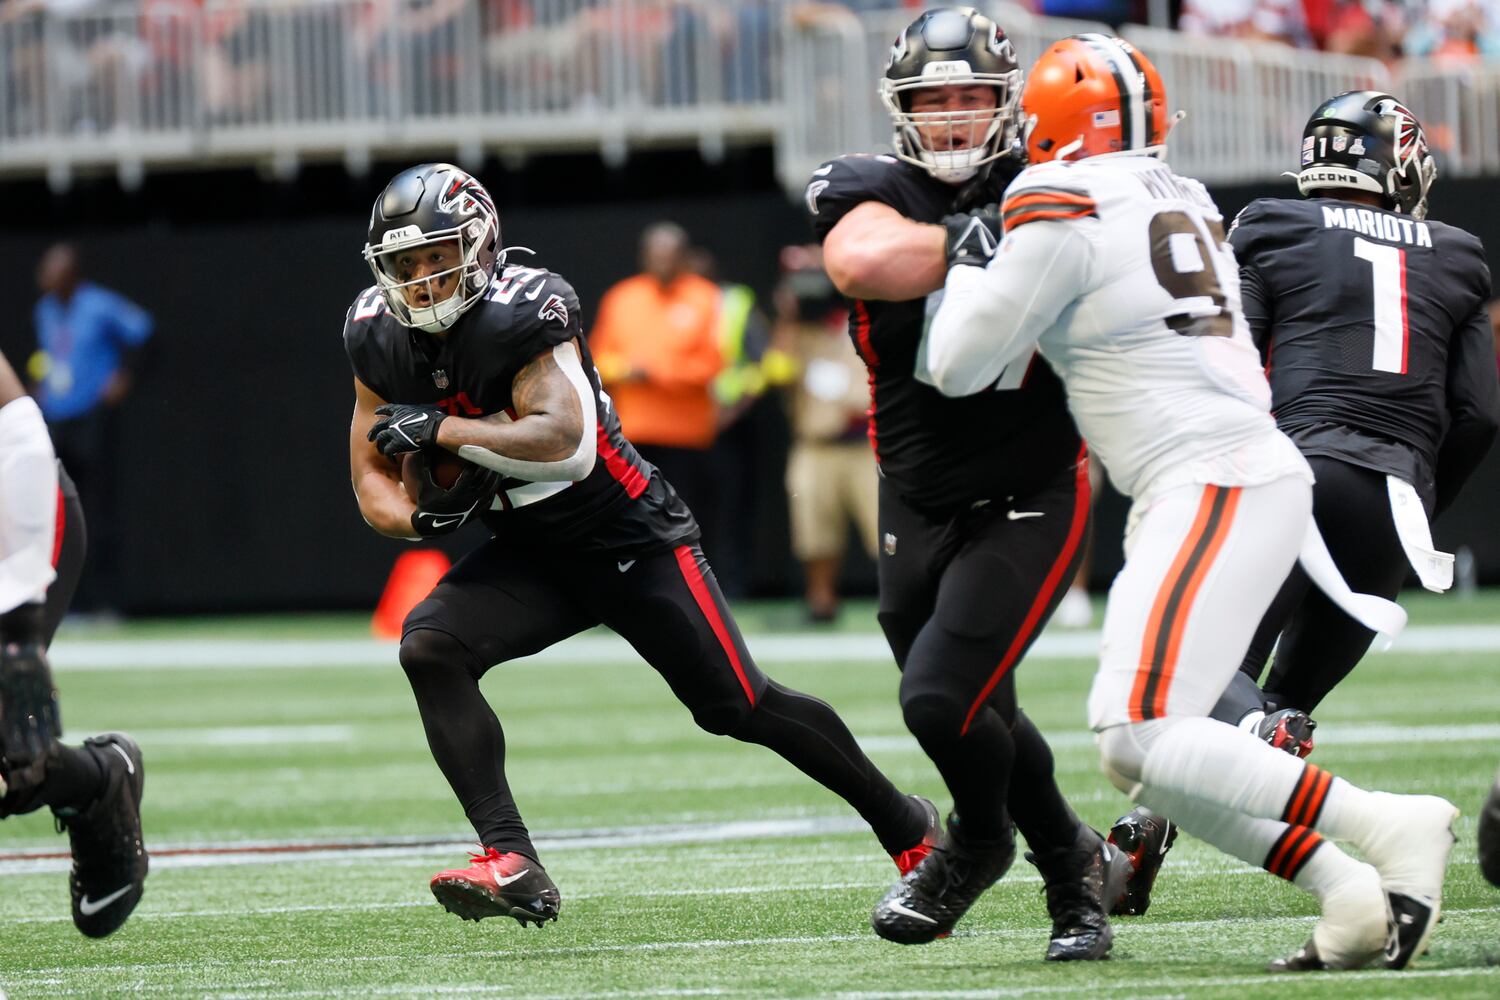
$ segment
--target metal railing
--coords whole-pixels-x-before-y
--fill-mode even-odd
[[[268,160],[290,166],[303,157],[343,156],[355,167],[377,153],[444,150],[472,158],[488,147],[509,156],[569,148],[594,148],[610,161],[622,160],[630,144],[696,144],[713,158],[731,141],[769,141],[780,103],[781,0],[736,4],[691,0],[211,0],[202,6],[165,4],[60,17],[0,5],[0,171],[51,170],[61,183],[73,168],[118,165],[129,175],[151,163]]]
[[[697,146],[712,160],[730,143],[773,143],[782,182],[797,192],[818,162],[845,151],[888,149],[891,126],[874,88],[890,45],[910,15],[900,9],[863,16],[779,0],[206,0],[48,15],[31,5],[0,2],[0,173],[47,173],[60,188],[76,170],[116,169],[128,184],[155,167],[265,162],[289,174],[303,158],[340,158],[359,171],[375,156],[452,156],[469,163],[492,151],[511,161],[539,152],[592,149],[614,164],[640,145]],[[1172,107],[1190,112],[1170,137],[1173,164],[1211,183],[1271,178],[1295,163],[1302,123],[1312,106],[1339,90],[1371,86],[1395,90],[1424,121],[1446,175],[1500,173],[1500,68],[1445,70],[1409,64],[1394,78],[1380,62],[1229,40],[1206,41],[1162,29],[1128,26],[1124,31],[1162,70]],[[1058,37],[1104,25],[1036,16],[1008,3],[989,6],[1011,36],[1024,67]]]

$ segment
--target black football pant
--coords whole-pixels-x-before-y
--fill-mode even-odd
[[[0,818],[32,812],[45,805],[63,808],[86,803],[96,796],[102,784],[103,775],[92,755],[87,750],[55,743],[49,752],[45,776],[40,783],[23,787],[10,780],[12,786],[0,800]],[[53,564],[57,575],[47,592],[41,637],[44,647],[49,647],[59,625],[67,611],[82,574],[87,538],[84,515],[74,483],[59,464],[60,493]]]
[[[1033,724],[1017,707],[1014,670],[1064,595],[1075,573],[1089,529],[1090,493],[1085,460],[1031,497],[995,501],[945,518],[929,517],[904,504],[889,485],[882,481],[880,498],[879,619],[902,674],[899,696],[905,722],[944,778],[965,831],[976,841],[1006,836],[1012,819],[1035,852],[1074,843],[1078,821],[1056,788],[1051,750]]]
[[[399,657],[412,685],[432,753],[485,846],[537,857],[504,774],[505,742],[500,722],[479,691],[479,680],[491,666],[536,652],[602,622],[626,639],[663,678],[703,730],[766,746],[847,801],[868,822],[889,854],[914,846],[925,829],[925,815],[866,758],[846,726],[827,703],[783,687],[766,677],[754,663],[700,548],[694,544],[623,559],[614,554],[555,556],[518,552],[492,539],[460,560],[406,620]]]
[[[1295,566],[1260,623],[1237,676],[1211,715],[1232,725],[1252,710],[1292,708],[1311,713],[1363,657],[1375,635],[1346,614],[1318,589],[1299,566]],[[1394,600],[1411,568],[1394,527],[1385,474],[1329,457],[1308,456],[1315,476],[1313,515],[1331,555],[1347,583],[1355,591]],[[1262,692],[1256,689],[1274,647],[1275,659]]]

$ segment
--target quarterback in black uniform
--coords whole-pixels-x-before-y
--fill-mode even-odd
[[[1304,130],[1298,188],[1304,199],[1260,199],[1243,209],[1228,234],[1238,259],[1244,312],[1267,369],[1277,426],[1296,442],[1315,472],[1314,518],[1339,569],[1352,590],[1393,600],[1412,569],[1427,588],[1442,591],[1451,583],[1451,557],[1433,550],[1428,521],[1447,507],[1486,453],[1500,424],[1500,394],[1487,311],[1491,284],[1482,244],[1468,232],[1426,218],[1428,193],[1437,173],[1419,122],[1393,95],[1359,90],[1328,99],[1314,111]],[[1212,714],[1300,757],[1312,752],[1315,723],[1307,716],[1359,662],[1375,636],[1335,605],[1296,566],[1262,620],[1238,674]],[[1138,809],[1116,827],[1122,829],[1158,821]],[[1166,852],[1152,852],[1145,889]],[[1258,684],[1274,647],[1276,656],[1263,691]]]
[[[46,653],[80,580],[85,551],[85,534],[79,495],[55,456],[40,411],[28,396],[7,360],[0,355],[0,610],[0,819],[50,806],[60,828],[68,831],[73,864],[69,880],[74,924],[87,937],[104,937],[122,926],[141,898],[148,867],[140,819],[143,770],[140,750],[132,739],[116,732],[88,738],[80,748],[62,744],[56,693]]]
[[[1492,287],[1483,247],[1473,234],[1426,218],[1427,198],[1436,170],[1419,123],[1395,97],[1371,90],[1337,95],[1316,108],[1304,132],[1298,187],[1305,199],[1261,199],[1242,211],[1228,237],[1240,262],[1244,312],[1266,364],[1277,422],[1307,456],[1317,477],[1313,514],[1337,564],[1353,590],[1394,599],[1411,568],[1427,588],[1442,591],[1451,584],[1451,559],[1433,550],[1427,521],[1449,506],[1487,451],[1500,424],[1500,396],[1487,309]],[[1246,680],[1258,681],[1274,645],[1276,658],[1264,690],[1265,709],[1311,712],[1360,660],[1374,638],[1295,569],[1260,626],[1241,669]]]
[[[955,801],[943,844],[890,891],[873,913],[876,932],[900,943],[922,943],[945,934],[1014,859],[1013,821],[1024,834],[1045,880],[1053,928],[1048,960],[1095,959],[1107,955],[1113,938],[1099,898],[1128,869],[1125,860],[1073,814],[1056,787],[1050,748],[1016,704],[1013,670],[1068,588],[1088,530],[1089,500],[1086,453],[1065,405],[1062,386],[1045,363],[1021,362],[984,395],[952,399],[916,379],[922,330],[954,256],[993,254],[1000,228],[995,202],[1019,167],[1016,113],[1022,79],[1011,42],[994,22],[968,7],[945,7],[923,13],[896,41],[880,91],[895,123],[895,155],[843,156],[815,170],[805,197],[831,279],[852,302],[850,335],[869,372],[872,397],[868,434],[880,468],[879,620],[902,672],[900,696],[904,719],[942,775]]]
[[[490,666],[535,652],[602,622],[621,634],[658,671],[704,730],[767,746],[845,799],[867,820],[902,872],[917,862],[937,836],[937,813],[929,802],[900,794],[863,754],[847,728],[827,704],[774,683],[756,668],[698,545],[698,526],[672,488],[625,440],[581,334],[580,307],[571,285],[547,269],[504,266],[497,212],[486,190],[468,174],[448,164],[425,164],[398,174],[375,203],[365,254],[378,283],[355,299],[343,335],[355,377],[356,402],[350,437],[351,471],[361,513],[374,530],[392,537],[433,536],[480,517],[494,536],[461,559],[405,621],[399,657],[414,691],[432,752],[477,831],[483,850],[469,866],[436,874],[431,889],[445,908],[469,920],[504,914],[535,924],[557,917],[560,896],[541,865],[505,779],[503,730],[477,685]],[[444,449],[468,462],[446,489],[432,474]],[[391,460],[424,463],[416,498],[403,489],[403,469]]]

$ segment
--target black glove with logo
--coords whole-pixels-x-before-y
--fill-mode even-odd
[[[443,489],[432,484],[430,477],[424,474],[421,478],[422,483],[416,499],[417,509],[411,516],[411,524],[420,537],[434,537],[450,533],[488,509],[498,489],[502,477],[499,473],[473,463],[467,463],[451,487]]]
[[[367,438],[376,444],[381,453],[389,457],[437,446],[438,428],[447,415],[442,409],[429,405],[387,403],[377,407],[375,412],[384,418],[371,427]]]
[[[45,655],[42,639],[44,606],[40,604],[24,604],[0,617],[0,771],[12,793],[41,782],[48,752],[62,732],[56,692]]]
[[[960,265],[986,266],[997,250],[1003,230],[999,205],[992,203],[967,213],[959,213],[947,216],[941,221],[946,231],[946,260],[949,268]]]

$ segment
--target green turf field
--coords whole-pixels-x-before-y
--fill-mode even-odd
[[[484,683],[507,728],[511,782],[565,901],[560,922],[525,932],[512,922],[464,923],[439,909],[426,888],[431,872],[460,862],[469,827],[430,758],[394,650],[366,645],[363,622],[345,618],[162,622],[64,636],[55,650],[70,736],[113,727],[135,732],[145,750],[147,843],[158,853],[142,906],[122,931],[104,942],[81,939],[69,921],[64,861],[43,856],[66,848],[40,814],[0,825],[0,986],[13,997],[699,996],[981,997],[985,996],[1500,997],[1500,895],[1475,869],[1474,816],[1500,763],[1500,593],[1471,601],[1410,599],[1413,621],[1433,651],[1375,654],[1322,709],[1318,763],[1367,786],[1445,794],[1465,809],[1447,887],[1445,921],[1418,970],[1309,976],[1292,983],[1261,973],[1264,962],[1303,943],[1315,908],[1299,891],[1184,838],[1171,857],[1149,917],[1118,921],[1113,961],[1066,968],[1042,963],[1047,928],[1038,880],[1024,861],[978,904],[951,940],[909,949],[875,939],[868,914],[896,873],[849,809],[766,751],[699,733],[652,672],[600,637],[588,637],[570,654],[498,668]],[[931,767],[903,730],[895,703],[896,671],[880,653],[869,606],[851,607],[837,630],[808,637],[788,607],[747,608],[746,630],[772,676],[830,700],[897,783],[945,803]],[[1100,774],[1082,718],[1091,662],[1055,653],[1022,664],[1023,703],[1055,745],[1062,786],[1087,820],[1104,827],[1126,804]],[[302,849],[280,853],[206,853],[249,844]]]

